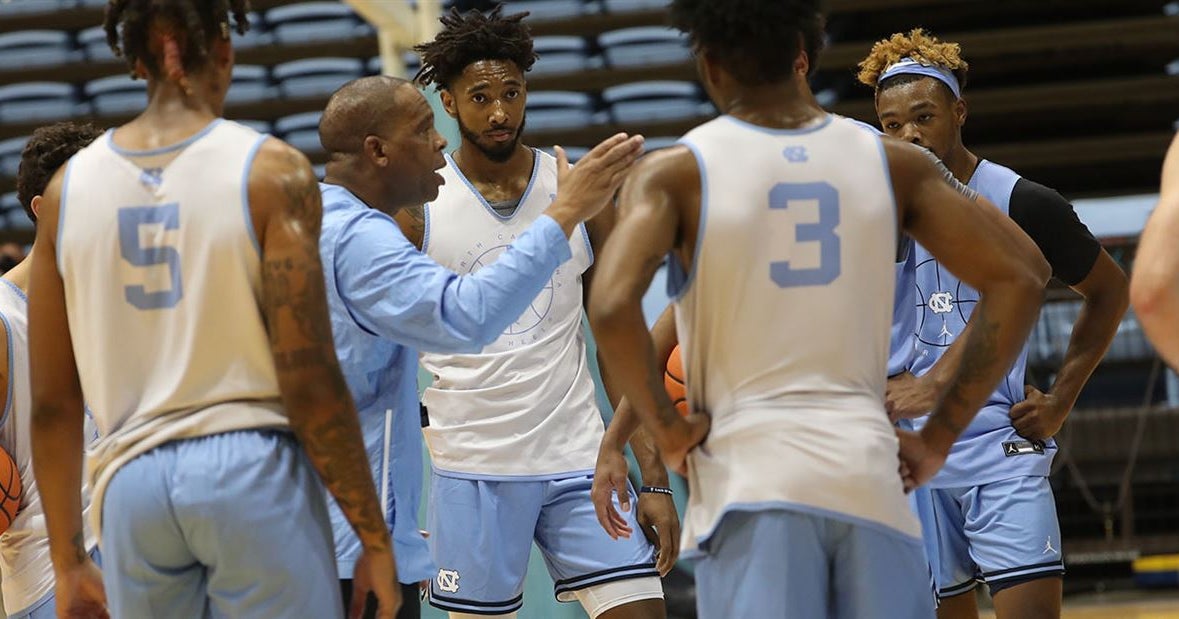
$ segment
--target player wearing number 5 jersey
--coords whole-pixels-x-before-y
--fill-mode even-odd
[[[219,117],[232,74],[231,21],[245,31],[245,2],[119,0],[108,5],[106,32],[137,74],[147,78],[148,108],[78,153],[44,192],[33,260],[29,302],[34,462],[47,520],[60,617],[98,617],[110,614],[121,619],[168,617],[339,617],[341,606],[323,485],[337,498],[366,549],[356,576],[380,598],[381,618],[391,618],[400,603],[390,540],[369,471],[356,412],[334,353],[318,247],[321,213],[320,192],[307,159],[286,144]],[[91,455],[94,501],[104,555],[104,584],[84,553],[80,501],[83,393],[102,435]]]
[[[723,116],[688,132],[679,146],[654,153],[639,163],[622,190],[618,223],[599,260],[599,284],[591,290],[590,319],[602,351],[633,409],[653,435],[667,464],[688,472],[691,495],[684,528],[684,549],[701,557],[696,573],[699,617],[932,617],[934,610],[919,528],[903,493],[934,475],[952,444],[1017,354],[1035,319],[1048,268],[1028,237],[970,190],[948,177],[925,150],[875,135],[821,110],[805,82],[824,36],[818,0],[674,0],[670,9],[675,23],[690,34],[703,84]],[[883,408],[898,234],[902,230],[938,256],[942,263],[983,293],[976,316],[986,323],[969,342],[974,354],[920,435],[893,429]],[[665,392],[641,311],[641,299],[665,254],[692,411],[686,419],[675,411]]]

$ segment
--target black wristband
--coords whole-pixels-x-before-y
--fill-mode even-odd
[[[673,491],[669,488],[665,487],[649,486],[640,486],[640,493],[645,493],[662,494],[670,496],[673,495]]]

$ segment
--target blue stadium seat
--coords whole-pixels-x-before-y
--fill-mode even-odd
[[[75,89],[71,84],[55,82],[29,82],[0,86],[0,122],[7,123],[44,121],[66,118],[87,113],[90,106],[78,101]]]
[[[406,68],[405,79],[412,79],[416,74],[420,68],[421,61],[417,53],[412,51],[408,51],[402,54],[402,61]],[[383,62],[380,56],[374,56],[369,59],[366,66],[367,75],[380,75],[384,74]]]
[[[55,30],[26,30],[0,34],[0,57],[6,67],[26,66],[24,67],[61,65],[80,60],[82,53],[74,49],[73,39],[69,33]]]
[[[85,95],[89,98],[96,114],[101,115],[115,115],[139,112],[147,106],[147,95],[146,82],[142,80],[133,80],[127,75],[116,75],[89,81],[83,88]]]
[[[603,4],[606,12],[611,13],[621,13],[643,11],[661,11],[666,9],[668,4],[667,0],[603,0]]]
[[[79,31],[77,35],[77,41],[79,45],[90,60],[95,62],[112,61],[117,59],[107,43],[105,29],[101,26],[96,26]]]
[[[615,30],[598,35],[598,43],[602,48],[607,63],[614,67],[628,67],[688,62],[692,58],[689,42],[686,35],[674,29],[653,26]]]
[[[13,210],[24,212],[18,200],[18,195],[16,191],[12,191],[0,195],[0,215],[4,215]]]
[[[271,85],[267,67],[255,65],[235,65],[233,68],[232,83],[226,97],[226,103],[235,104],[271,100],[275,95],[275,88]]]
[[[649,81],[625,84],[608,88],[603,91],[602,98],[610,107],[610,114],[617,123],[637,123],[688,119],[705,115],[707,107],[701,104],[698,88],[694,83],[685,81]]]
[[[280,93],[286,98],[320,97],[332,93],[346,82],[363,76],[365,68],[361,60],[349,58],[310,58],[283,63],[274,67],[272,73],[274,79],[278,84]]]
[[[307,154],[322,153],[323,149],[318,136],[318,126],[322,112],[308,112],[279,118],[274,124],[274,133],[293,146]]]
[[[34,13],[50,13],[75,6],[75,0],[0,0],[0,16]]]
[[[78,0],[77,4],[84,7],[105,7],[109,2],[109,0]],[[63,4],[73,4],[68,0],[64,0]]]
[[[3,228],[21,230],[31,230],[35,227],[20,204],[17,198],[16,191],[0,195],[0,222],[3,222]]]
[[[552,91],[529,92],[526,106],[528,127],[533,130],[545,130],[579,128],[596,123],[594,100],[589,94],[582,92]]]
[[[246,34],[240,35],[234,30],[231,34],[233,46],[237,49],[244,49],[269,45],[274,42],[274,38],[271,33],[267,31],[266,25],[261,15],[256,12],[249,12],[246,17],[250,27]]]
[[[0,141],[0,177],[16,177],[18,170],[22,151],[30,136],[22,136]]]
[[[543,36],[534,38],[534,51],[540,56],[529,74],[536,75],[545,75],[573,73],[600,68],[602,63],[599,58],[591,55],[587,42],[584,38],[575,36]]]
[[[503,4],[505,14],[513,14],[521,12],[528,12],[529,16],[525,21],[539,21],[575,18],[588,13],[596,13],[597,3],[588,3],[581,0],[506,0]]]
[[[649,152],[676,145],[679,138],[667,136],[663,136],[659,137],[646,137],[644,141],[644,151]]]
[[[371,26],[361,21],[347,4],[339,2],[306,2],[276,7],[266,12],[265,19],[277,42],[285,45],[305,43],[315,41],[338,40],[367,36],[373,33]]]
[[[269,121],[259,120],[236,120],[234,121],[261,133],[272,133],[273,127]]]

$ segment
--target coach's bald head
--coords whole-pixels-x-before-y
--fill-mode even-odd
[[[441,154],[447,143],[435,130],[433,110],[421,92],[408,80],[387,76],[372,76],[351,81],[336,91],[328,101],[319,125],[320,141],[329,155],[324,182],[344,186],[370,206],[391,214],[406,206],[419,205],[436,197],[442,178],[433,172],[446,164]]]

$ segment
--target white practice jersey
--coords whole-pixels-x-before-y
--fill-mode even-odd
[[[726,116],[697,127],[680,141],[694,151],[701,174],[702,205],[696,251],[688,274],[673,256],[668,287],[675,295],[677,327],[685,361],[690,404],[712,415],[711,433],[704,447],[690,454],[690,495],[684,547],[690,550],[708,538],[727,509],[787,507],[859,522],[869,521],[915,537],[921,532],[908,506],[898,473],[898,443],[883,404],[894,290],[897,219],[893,191],[881,140],[848,121],[829,117],[812,128],[792,131],[763,129]]]
[[[27,326],[28,308],[26,294],[6,279],[0,279],[0,320],[5,330],[8,362],[7,395],[0,421],[0,444],[14,459],[23,489],[17,514],[6,531],[0,537],[0,582],[2,586],[5,612],[11,615],[29,608],[53,589],[55,580],[50,556],[47,528],[33,469],[30,431],[32,407],[29,378]],[[95,426],[87,415],[84,431],[88,442],[96,437]],[[89,511],[89,492],[84,482],[82,493],[83,514]],[[84,522],[86,547],[92,549],[97,543]]]
[[[95,503],[100,505],[105,484],[122,463],[165,442],[244,429],[287,426],[261,308],[261,258],[248,206],[248,172],[258,148],[267,137],[237,123],[219,120],[184,142],[152,151],[130,152],[114,145],[111,131],[80,152],[67,165],[60,208],[57,258],[64,285],[70,331],[84,396],[92,411],[101,436],[91,459]]]
[[[592,250],[583,225],[570,238],[572,258],[560,266],[529,308],[494,342],[477,354],[421,354],[422,366],[436,378],[422,397],[429,411],[429,426],[424,430],[435,468],[449,475],[487,477],[550,477],[593,470],[604,427],[595,398],[595,387],[587,361],[583,324],[583,272],[592,264]],[[557,191],[556,159],[536,149],[532,177],[515,212],[507,218],[497,214],[458,169],[448,155],[440,196],[427,206],[424,250],[435,260],[460,274],[472,273],[493,262],[519,234],[523,233],[551,204]]]

